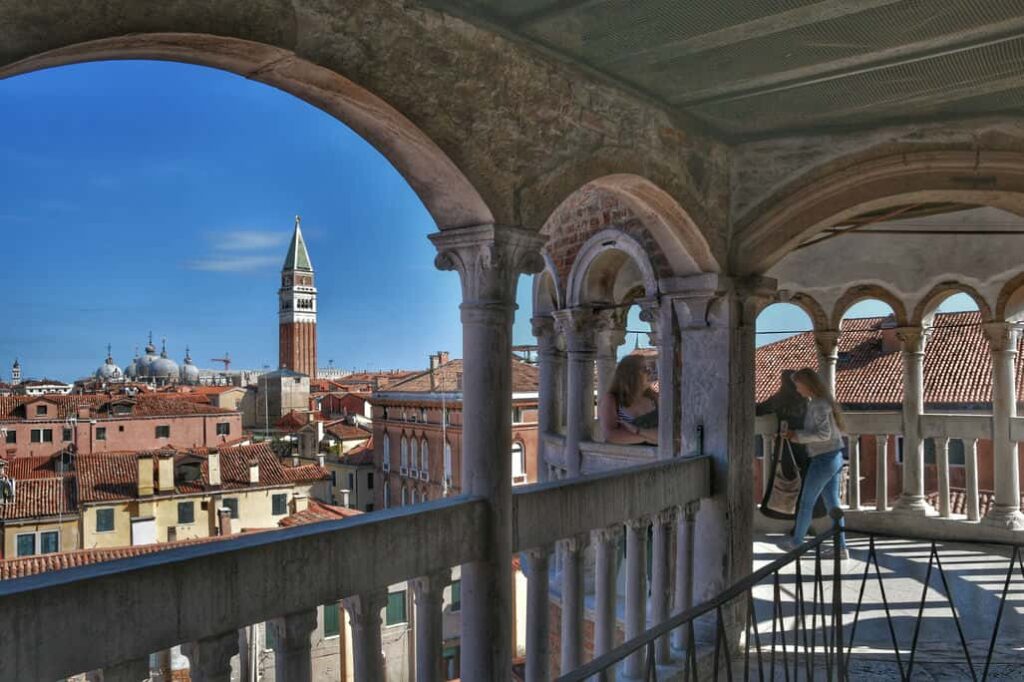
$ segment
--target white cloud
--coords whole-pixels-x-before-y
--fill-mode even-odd
[[[192,270],[215,272],[243,272],[259,270],[279,266],[283,257],[264,255],[240,256],[227,256],[201,259],[185,262],[185,268]]]
[[[282,248],[287,241],[289,234],[283,231],[232,230],[210,234],[209,236],[215,250],[229,252],[275,250]]]

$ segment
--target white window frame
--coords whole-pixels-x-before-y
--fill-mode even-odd
[[[427,439],[424,436],[421,440],[420,451],[420,463],[421,467],[420,472],[420,476],[422,480],[429,480],[429,448]]]
[[[383,445],[382,468],[384,472],[390,472],[390,439],[389,435],[386,431],[383,436]]]
[[[527,483],[528,475],[526,465],[526,459],[525,446],[521,441],[517,440],[513,442],[510,454],[511,472],[513,485]],[[517,459],[521,471],[517,475]]]
[[[444,445],[443,464],[444,471],[443,472],[445,482],[450,487],[452,484],[452,448],[450,443],[446,440]]]
[[[408,439],[404,434],[401,439],[400,450],[400,474],[404,476],[408,474]]]
[[[409,465],[409,469],[412,477],[418,477],[419,463],[419,440],[413,435],[410,440]]]

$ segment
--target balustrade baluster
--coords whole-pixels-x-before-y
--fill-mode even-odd
[[[964,440],[965,460],[966,494],[967,517],[969,521],[977,521],[981,519],[980,512],[977,459],[977,439]]]
[[[881,511],[888,511],[889,507],[888,502],[888,434],[880,434],[875,436],[876,440],[876,510]]]
[[[647,531],[650,519],[644,517],[626,522],[626,589],[625,612],[625,639],[629,640],[639,636],[646,630],[646,597]],[[627,656],[624,663],[624,677],[638,679],[643,673],[645,651],[641,649]]]
[[[699,503],[692,503],[683,507],[677,526],[676,559],[675,566],[675,591],[673,603],[673,615],[684,612],[693,606],[693,593],[695,526]],[[673,632],[672,645],[677,651],[685,651],[689,649],[688,631],[686,627],[680,627]]]
[[[934,449],[936,459],[938,494],[939,498],[939,513],[942,518],[949,518],[951,513],[949,475],[949,438],[933,438]]]
[[[847,488],[847,504],[851,510],[859,510],[861,506],[860,481],[861,477],[860,444],[860,438],[859,434],[849,434],[849,472]]]
[[[562,574],[561,635],[561,670],[563,674],[572,670],[579,666],[582,660],[582,632],[583,600],[582,553],[584,542],[579,538],[571,538],[561,541],[563,568]]]
[[[381,611],[387,603],[387,592],[385,588],[368,593],[344,598],[343,603],[348,612],[352,630],[353,652],[353,671],[355,680],[381,680],[385,678],[385,670],[382,652],[381,627]]]
[[[231,676],[231,660],[234,655],[239,654],[239,638],[237,629],[221,635],[203,639],[196,642],[192,642],[182,646],[182,653],[189,659],[189,671],[191,682],[230,682]]]
[[[550,628],[549,605],[549,565],[550,551],[549,547],[532,548],[526,552],[528,570],[527,605],[526,658],[526,682],[546,682],[550,676],[550,645],[549,636]]]
[[[451,570],[447,569],[428,576],[421,577],[412,581],[415,604],[416,646],[416,682],[439,682],[444,679],[442,651],[443,644],[442,601],[444,588],[451,582]]]
[[[594,657],[602,656],[613,648],[616,617],[617,543],[620,531],[618,526],[593,531],[591,541],[595,549],[595,616],[594,639]]]
[[[655,516],[653,523],[652,542],[651,621],[656,625],[668,619],[669,603],[669,552],[673,518],[677,515],[675,509],[662,512]],[[666,665],[671,662],[670,639],[667,635],[658,639],[655,646],[656,664]]]

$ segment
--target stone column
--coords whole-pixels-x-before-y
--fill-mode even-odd
[[[343,600],[343,605],[348,613],[352,632],[353,680],[384,680],[386,674],[382,650],[381,629],[381,612],[387,603],[387,592],[385,588],[368,593],[348,597]]]
[[[1010,438],[1011,422],[1016,415],[1015,367],[1019,330],[1015,324],[1001,322],[984,325],[989,340],[992,369],[992,377],[994,488],[994,505],[986,517],[986,523],[1013,530],[1024,530],[1024,517],[1020,509],[1020,493],[1018,451],[1017,443]]]
[[[317,626],[317,609],[287,614],[279,620],[277,645],[275,649],[275,679],[286,680],[290,682],[308,682],[312,681],[311,636]]]
[[[526,682],[546,682],[550,677],[550,618],[549,567],[550,547],[539,547],[528,550],[526,554],[529,572],[527,590],[526,676]]]
[[[563,675],[580,666],[582,662],[582,627],[584,599],[583,582],[583,556],[584,542],[579,538],[569,538],[559,542],[561,548],[563,568],[561,576],[561,648],[560,671]]]
[[[549,316],[538,316],[531,319],[534,337],[535,335],[538,345],[539,394],[538,415],[539,460],[537,466],[538,481],[543,482],[548,480],[548,447],[545,436],[556,433],[559,425],[561,411],[560,406],[563,400],[561,390],[564,383],[561,378],[565,371],[565,359],[557,344],[557,335],[553,318]]]
[[[626,521],[626,580],[624,637],[627,641],[642,634],[646,628],[647,597],[646,582],[648,517]],[[646,654],[646,646],[627,657],[623,665],[623,676],[627,679],[642,679]]]
[[[512,601],[512,578],[511,473],[509,462],[511,443],[511,341],[518,274],[540,272],[545,265],[539,251],[546,238],[522,228],[483,225],[447,230],[430,236],[439,252],[434,264],[440,269],[458,271],[461,280],[464,366],[463,377],[462,493],[486,499],[489,514],[487,532],[476,540],[484,545],[483,560],[462,566],[462,639],[461,678],[469,680],[509,679],[511,672],[513,624]]]
[[[451,570],[444,570],[430,576],[421,577],[413,580],[412,584],[415,606],[416,648],[416,682],[440,682],[445,679],[443,668],[443,632],[442,613],[444,588],[451,582]]]
[[[617,526],[592,531],[591,540],[595,553],[595,612],[594,635],[594,658],[599,657],[614,648],[614,636],[617,617],[616,613],[617,595],[617,544],[620,530]]]
[[[966,488],[966,513],[968,521],[978,521],[980,517],[980,506],[978,482],[977,455],[977,438],[963,441],[965,452],[965,466]]]
[[[857,434],[849,434],[849,456],[850,456],[847,504],[851,510],[859,510],[861,506],[860,481],[861,474],[860,449],[860,436]]]
[[[879,434],[875,436],[876,444],[876,511],[885,511],[889,510],[888,497],[888,434]]]
[[[840,332],[832,330],[813,331],[818,357],[819,373],[833,396],[835,398],[836,380],[836,371],[838,359],[838,345]]]
[[[669,580],[670,562],[669,555],[674,518],[677,514],[677,509],[662,511],[654,517],[652,529],[652,566],[650,600],[650,613],[652,625],[661,623],[667,620],[669,615]],[[655,641],[655,662],[659,665],[668,665],[671,661],[671,652],[669,638],[667,635]]]
[[[641,302],[641,318],[649,322],[656,331],[652,336],[652,344],[658,347],[657,370],[659,386],[658,411],[659,415],[658,432],[658,459],[666,459],[676,456],[679,452],[679,413],[678,406],[679,390],[680,346],[678,329],[675,322],[674,308],[670,298],[664,296],[660,302]]]
[[[596,312],[597,319],[594,334],[596,354],[595,359],[597,370],[597,397],[602,396],[609,390],[617,364],[618,349],[626,341],[626,321],[624,317],[624,309],[609,309]]]
[[[568,361],[566,403],[566,420],[565,461],[569,479],[581,474],[582,460],[579,443],[590,438],[593,421],[594,385],[595,334],[598,318],[589,307],[555,311],[555,318],[566,340]]]
[[[924,391],[923,374],[924,352],[929,329],[918,327],[902,327],[897,329],[897,334],[902,343],[903,375],[903,447],[902,492],[895,508],[902,512],[923,514],[934,513],[934,509],[926,502],[924,491],[924,444],[920,434],[920,418],[924,411]]]
[[[933,438],[935,450],[939,506],[939,515],[944,518],[948,518],[951,512],[950,495],[949,470],[949,438]]]
[[[194,682],[231,682],[231,658],[240,653],[238,631],[234,630],[222,635],[209,638],[190,643],[182,647],[184,655],[188,658],[190,669],[190,679]]]
[[[680,512],[677,527],[676,556],[675,565],[675,587],[673,603],[673,615],[678,615],[693,607],[693,576],[696,518],[699,507],[699,501],[686,505]],[[672,632],[672,646],[678,651],[683,652],[689,647],[687,627],[680,627]]]
[[[683,357],[680,388],[681,450],[683,456],[708,455],[712,460],[712,496],[702,501],[695,532],[702,545],[694,557],[695,601],[706,600],[751,573],[753,566],[753,508],[751,493],[753,484],[754,364],[756,314],[774,296],[767,281],[756,279],[734,282],[711,274],[687,279],[693,281],[689,293],[677,296],[674,301]],[[724,609],[725,625],[731,648],[736,645],[744,625],[745,607],[738,603]]]
[[[142,682],[149,679],[150,674],[149,659],[149,655],[145,657],[122,662],[118,664],[104,668],[102,678],[104,682]]]

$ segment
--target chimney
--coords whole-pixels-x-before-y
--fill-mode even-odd
[[[437,369],[440,363],[440,353],[436,354],[431,354],[429,357],[429,368],[431,372]]]
[[[449,355],[450,355],[448,351],[438,351],[437,355],[438,361],[438,366],[439,366],[449,363]]]
[[[153,460],[151,456],[144,454],[137,458],[138,473],[137,484],[139,497],[153,496],[154,491],[154,473]]]
[[[82,404],[77,407],[77,418],[80,420],[89,420],[91,417],[91,406],[87,404]]]
[[[231,510],[226,507],[220,507],[218,510],[218,518],[220,535],[232,535],[232,527]]]
[[[898,336],[898,328],[894,316],[890,315],[880,325],[882,348],[882,353],[887,354],[900,351],[902,348],[902,344]]]
[[[341,489],[342,501],[342,506],[350,509],[350,502],[351,490],[347,489]]]
[[[250,459],[248,464],[249,472],[249,484],[259,484],[259,469],[258,460],[254,459]]]
[[[174,456],[172,452],[161,452],[158,456],[158,473],[157,490],[161,493],[174,493]]]
[[[317,465],[321,468],[325,466],[325,455],[322,453],[318,453],[317,456]]]
[[[221,470],[221,464],[219,451],[213,449],[208,456],[208,482],[210,487],[219,487],[222,485]]]
[[[306,511],[308,508],[308,496],[301,494],[295,494],[292,498],[292,514]]]
[[[456,391],[460,393],[463,389],[463,377],[462,372],[456,372]]]

